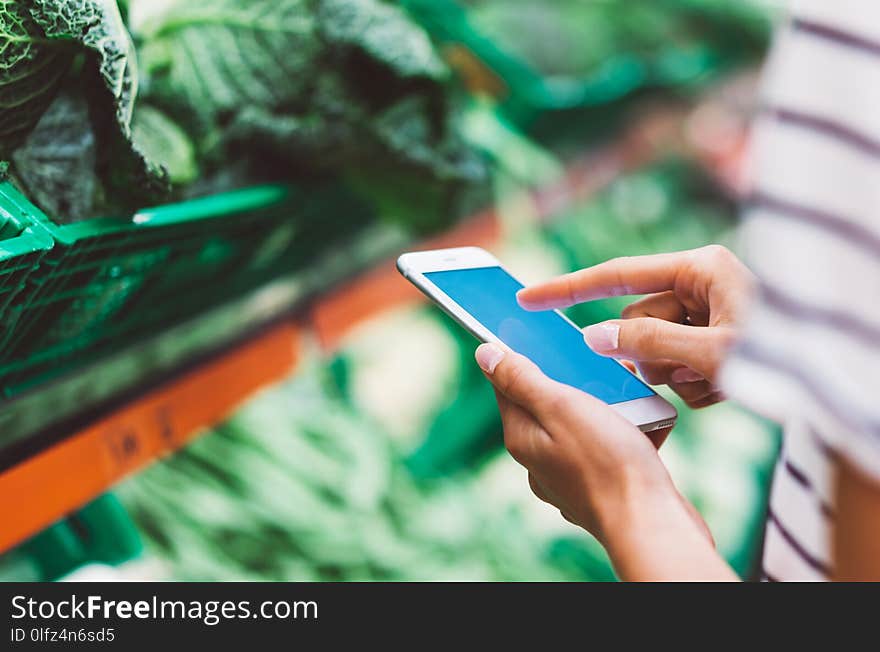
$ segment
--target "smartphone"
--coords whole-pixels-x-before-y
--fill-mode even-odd
[[[678,416],[675,408],[617,360],[596,354],[587,345],[579,328],[558,310],[530,312],[517,303],[516,294],[523,286],[488,252],[476,246],[404,253],[396,262],[399,272],[480,341],[497,343],[531,359],[548,377],[586,392],[600,399],[645,432],[672,426]]]

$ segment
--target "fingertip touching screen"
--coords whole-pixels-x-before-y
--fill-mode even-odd
[[[477,268],[431,272],[423,274],[428,279],[510,348],[534,361],[550,378],[582,390],[609,404],[618,403],[653,396],[653,391],[614,360],[597,355],[586,344],[580,331],[554,311],[529,312],[517,303],[516,294],[523,286],[499,266]]]

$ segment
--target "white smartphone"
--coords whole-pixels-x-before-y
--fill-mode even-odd
[[[581,330],[558,310],[531,312],[524,309],[517,303],[516,294],[523,286],[488,252],[478,247],[465,247],[402,254],[397,262],[398,271],[480,341],[497,343],[532,359],[547,376],[597,397],[645,432],[672,426],[678,416],[675,408],[616,360],[598,355],[586,345]]]

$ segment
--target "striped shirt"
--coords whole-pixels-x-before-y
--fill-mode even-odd
[[[877,377],[880,366],[880,0],[811,0],[795,3],[789,20],[780,32],[767,66],[761,108],[755,124],[753,151],[753,191],[740,236],[747,261],[760,279],[760,293],[746,324],[743,338],[722,372],[722,383],[732,397],[785,426],[783,447],[775,471],[769,503],[763,563],[764,578],[770,580],[825,580],[833,573],[830,544],[835,515],[832,472],[841,457],[880,482],[880,400]]]

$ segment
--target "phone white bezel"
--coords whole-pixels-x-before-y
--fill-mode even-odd
[[[478,247],[455,248],[405,253],[398,258],[397,267],[400,273],[443,309],[449,315],[482,342],[492,342],[507,347],[494,335],[426,277],[424,273],[498,266],[510,273],[492,254]],[[609,405],[616,411],[642,430],[648,432],[673,425],[677,417],[676,409],[660,395],[652,396]],[[581,329],[557,309],[558,314],[574,328]]]

